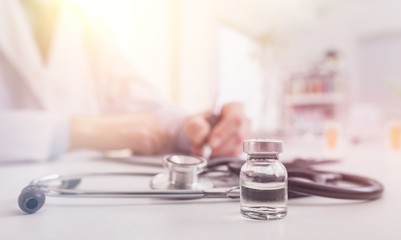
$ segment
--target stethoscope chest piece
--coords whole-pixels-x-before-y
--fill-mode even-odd
[[[159,174],[152,178],[149,186],[153,189],[163,190],[168,189],[186,189],[197,190],[208,189],[213,187],[213,183],[205,178],[200,177],[200,174],[205,171],[207,164],[207,160],[201,157],[190,156],[186,155],[169,155],[164,158],[164,164],[167,171]]]

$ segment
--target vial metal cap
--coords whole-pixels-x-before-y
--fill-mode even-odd
[[[281,140],[269,139],[248,139],[250,140],[245,140],[243,143],[243,151],[248,154],[278,154],[283,152],[282,146],[282,142]]]

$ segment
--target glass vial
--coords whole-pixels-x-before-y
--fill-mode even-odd
[[[267,139],[252,139],[243,141],[243,151],[248,154],[247,162],[242,166],[240,174],[240,194],[241,214],[245,217],[260,220],[272,220],[284,218],[287,213],[287,187],[288,177],[286,167],[278,160],[278,156],[282,151],[282,141]]]

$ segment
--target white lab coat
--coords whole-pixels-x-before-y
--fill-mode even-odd
[[[31,160],[42,160],[51,158],[64,151],[68,148],[68,117],[74,114],[100,114],[142,111],[153,111],[160,116],[163,123],[169,126],[172,133],[177,135],[179,125],[183,119],[182,115],[163,104],[154,89],[138,79],[132,72],[132,68],[124,64],[105,31],[97,25],[96,29],[91,27],[91,22],[85,20],[77,11],[76,7],[65,0],[54,35],[47,64],[43,63],[27,17],[19,0],[0,0],[0,161]]]

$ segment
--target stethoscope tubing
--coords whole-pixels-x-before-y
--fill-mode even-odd
[[[373,179],[368,178],[344,173],[340,173],[342,174],[337,174],[342,178],[336,182],[342,182],[356,184],[358,187],[350,188],[346,188],[334,185],[335,184],[323,184],[318,181],[300,181],[292,177],[288,179],[288,186],[292,193],[298,193],[304,195],[311,195],[332,198],[354,200],[366,200],[366,201],[378,199],[382,196],[384,190],[384,186],[379,182]],[[331,172],[317,171],[315,173],[326,174],[336,174]]]
[[[45,190],[47,196],[62,197],[101,198],[149,198],[172,199],[188,199],[211,198],[239,198],[239,193],[238,188],[232,188],[224,190],[214,191],[216,190],[155,190],[133,191],[87,191],[79,190],[57,189],[49,188]]]
[[[154,176],[158,173],[152,172],[96,172],[94,173],[88,173],[65,175],[58,175],[54,174],[32,180],[30,184],[23,189],[18,199],[18,203],[21,209],[28,213],[34,213],[42,207],[45,201],[45,196],[60,197],[91,198],[148,198],[171,199],[175,200],[182,199],[223,198],[236,199],[240,197],[239,185],[229,188],[191,189],[162,189],[126,191],[113,191],[81,190],[76,188],[80,183],[82,179],[92,177],[110,176],[149,177]],[[303,167],[298,162],[297,164],[287,164],[288,176],[288,193],[289,198],[302,197],[310,195],[340,199],[361,200],[366,201],[378,199],[382,196],[384,189],[383,185],[379,182],[373,179],[355,175],[342,173],[320,171],[307,167]],[[221,159],[218,161],[212,162],[208,165],[209,171],[222,172],[213,168],[223,165],[226,165],[231,173],[239,174],[239,169],[243,162],[236,159]],[[345,188],[338,183],[350,183],[355,187],[349,187]],[[201,172],[200,175],[208,173],[207,169],[205,172]]]
[[[207,198],[239,198],[239,191],[235,190],[240,187],[228,188],[215,188],[207,190],[174,189],[162,190],[110,191],[100,191],[82,190],[74,189],[83,178],[105,176],[129,176],[133,177],[144,176],[154,176],[155,173],[147,172],[102,172],[100,173],[88,173],[68,175],[49,175],[32,181],[29,185],[40,187],[48,196],[65,197],[71,197],[94,198],[98,197],[109,198],[117,197],[146,198],[161,198],[184,199]],[[333,198],[356,200],[373,200],[381,197],[384,189],[383,185],[379,182],[369,178],[342,173],[337,173],[314,170],[313,173],[308,170],[302,171],[298,170],[296,172],[289,169],[289,173],[293,173],[293,177],[289,177],[288,182],[289,191],[303,195],[310,195]],[[334,181],[339,182],[344,182],[359,185],[353,188],[346,188],[332,184],[324,184],[322,180],[316,179],[316,176],[324,176],[324,174],[328,175],[341,176]],[[311,179],[311,181],[302,181],[295,178],[302,175],[303,178]],[[58,182],[62,185],[55,186],[51,186],[51,182]]]
[[[226,198],[235,199],[240,197],[239,187],[225,188],[197,189],[181,189],[151,190],[119,191],[105,191],[83,190],[74,189],[80,184],[82,178],[102,176],[153,176],[155,173],[133,172],[120,172],[116,173],[112,172],[105,172],[103,173],[95,173],[67,175],[58,175],[54,174],[33,180],[29,185],[22,190],[18,198],[18,204],[21,210],[29,214],[34,213],[40,209],[41,209],[45,202],[46,196],[57,197],[90,198],[153,198],[177,200],[208,198]]]
[[[62,197],[100,198],[140,198],[185,199],[208,198],[239,198],[239,187],[225,188],[199,189],[200,190],[182,189],[152,190],[118,191],[103,191],[83,190],[73,189],[79,184],[81,179],[90,177],[113,176],[129,176],[133,177],[148,176],[154,176],[156,173],[144,172],[100,172],[98,173],[88,173],[68,175],[50,175],[31,181],[30,186],[34,186],[40,188],[47,196]],[[62,185],[56,186],[51,186],[52,182],[58,182]]]

